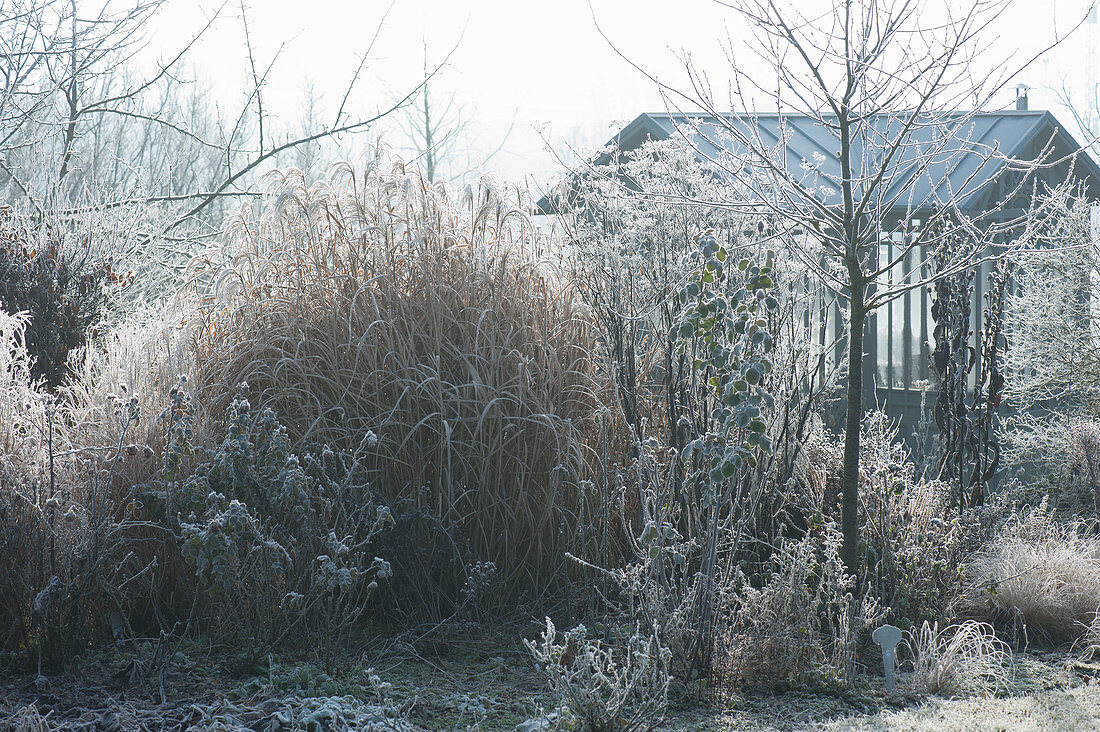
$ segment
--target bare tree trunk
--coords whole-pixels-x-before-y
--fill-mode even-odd
[[[59,183],[63,183],[68,173],[69,166],[73,153],[73,147],[76,137],[76,127],[79,113],[77,49],[78,45],[76,0],[72,0],[71,31],[70,70],[71,77],[65,91],[65,95],[68,111],[68,117],[65,125],[63,154],[58,179]]]
[[[425,83],[422,93],[422,104],[424,125],[423,130],[425,157],[424,162],[425,172],[428,183],[435,183],[436,155],[434,133],[428,85]],[[424,65],[424,77],[428,79],[427,52],[426,44],[425,42]]]
[[[841,508],[842,558],[849,573],[855,575],[859,568],[859,519],[858,514],[860,434],[861,430],[863,381],[863,343],[867,314],[865,298],[865,285],[858,276],[853,276],[850,305],[849,356],[846,413],[844,437]]]

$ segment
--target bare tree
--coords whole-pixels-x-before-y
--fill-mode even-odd
[[[440,161],[451,157],[460,135],[466,130],[467,122],[463,117],[463,109],[457,104],[455,92],[441,99],[432,95],[433,84],[425,84],[414,101],[406,110],[404,126],[406,135],[410,141],[424,170],[427,182],[435,182]],[[424,45],[423,68],[426,73],[428,66],[428,48],[425,40]]]
[[[6,97],[20,112],[0,120],[4,142],[4,168],[11,182],[37,205],[54,187],[67,196],[89,184],[88,173],[94,168],[107,172],[105,153],[113,147],[131,167],[148,151],[151,130],[159,141],[169,135],[198,136],[199,132],[189,130],[167,102],[180,96],[182,84],[179,74],[183,58],[213,19],[168,61],[160,64],[151,74],[135,74],[135,58],[145,50],[147,27],[166,0],[147,0],[121,11],[106,5],[90,12],[73,0],[37,0],[28,11],[0,20],[10,39],[0,63],[11,80]],[[146,144],[136,151],[130,149],[140,139]],[[40,102],[36,106],[25,103],[30,100]],[[29,73],[11,73],[26,68]]]
[[[852,573],[859,569],[859,474],[860,428],[865,403],[864,336],[871,312],[911,291],[1009,254],[1019,233],[1035,219],[1036,211],[1020,207],[1041,168],[1056,165],[1049,148],[1032,160],[1009,160],[996,143],[971,138],[977,116],[1031,59],[989,58],[997,41],[990,28],[1003,14],[1009,0],[978,0],[962,4],[946,0],[842,0],[821,11],[803,10],[804,4],[771,0],[731,0],[722,3],[748,35],[727,41],[731,78],[728,97],[713,92],[707,73],[685,57],[690,83],[684,90],[662,85],[671,108],[705,113],[688,119],[698,154],[711,157],[750,192],[748,205],[770,217],[773,225],[818,280],[838,295],[844,312],[848,353],[841,499],[842,557]],[[812,160],[792,159],[787,145],[797,120],[805,121],[832,147]],[[962,202],[980,188],[987,198],[981,216],[967,215],[961,210]],[[948,179],[944,162],[967,157],[970,174]],[[731,138],[736,154],[714,153],[731,148],[717,137]],[[993,184],[985,177],[990,169],[1002,171]],[[963,243],[942,246],[948,236]],[[770,70],[763,77],[754,63]]]
[[[368,59],[384,26],[383,15],[350,75],[335,113],[291,134],[278,134],[265,97],[283,47],[267,58],[261,58],[253,41],[247,4],[240,2],[238,10],[250,81],[245,100],[235,112],[218,118],[199,103],[201,86],[188,76],[187,60],[194,46],[214,24],[227,20],[223,3],[189,39],[147,74],[137,73],[136,58],[147,50],[151,22],[169,0],[141,0],[121,11],[109,2],[91,9],[76,0],[15,0],[16,11],[0,17],[0,79],[6,84],[0,99],[0,152],[37,150],[35,154],[3,155],[8,180],[38,206],[53,185],[69,198],[84,187],[115,188],[109,196],[112,204],[171,203],[180,205],[180,213],[168,222],[169,231],[190,220],[221,199],[250,193],[257,170],[301,146],[360,132],[409,103],[425,84],[418,83],[364,115],[351,113],[363,103],[355,98]],[[53,163],[51,175],[43,175],[40,156],[44,152]],[[135,175],[139,171],[155,170],[161,185],[153,187],[150,175]]]
[[[495,147],[484,154],[475,154],[469,126],[470,109],[459,100],[456,92],[439,94],[440,67],[432,68],[429,63],[429,49],[425,40],[423,50],[423,84],[415,98],[405,109],[402,130],[423,170],[428,181],[433,183],[442,176],[454,180],[463,178],[473,171],[481,170],[500,152],[514,128],[514,120]]]
[[[71,0],[0,0],[0,185],[8,188],[7,202],[31,210],[37,220],[70,232],[75,243],[89,238],[80,232],[95,212],[102,221],[126,221],[126,234],[106,238],[126,250],[100,253],[139,274],[131,292],[133,298],[155,297],[174,282],[199,241],[219,231],[222,215],[236,199],[258,195],[259,176],[267,166],[290,163],[298,149],[330,150],[411,102],[426,80],[368,106],[358,93],[370,55],[384,27],[386,13],[380,18],[333,109],[310,108],[310,118],[280,126],[268,103],[268,87],[276,73],[283,46],[262,57],[253,38],[248,5],[241,1],[237,8],[249,81],[242,103],[229,110],[209,104],[208,89],[199,82],[189,60],[198,41],[216,24],[232,22],[225,2],[197,26],[193,34],[148,71],[152,23],[170,0],[137,0],[129,5]],[[114,215],[121,208],[141,215]]]

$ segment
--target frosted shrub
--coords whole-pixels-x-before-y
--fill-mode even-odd
[[[612,370],[622,400],[623,418],[637,431],[646,423],[651,432],[672,443],[680,414],[691,414],[691,405],[682,403],[687,391],[695,397],[706,383],[694,377],[676,355],[677,344],[674,329],[683,306],[676,296],[678,287],[692,266],[683,259],[696,249],[696,238],[707,229],[720,230],[722,240],[756,224],[738,210],[694,205],[697,199],[723,200],[736,185],[718,163],[700,160],[690,146],[678,139],[645,142],[632,151],[610,149],[598,158],[603,163],[584,167],[571,177],[568,187],[549,194],[565,215],[556,217],[554,225],[561,228],[568,246],[562,264],[586,305],[593,310],[605,357]]]
[[[897,428],[884,413],[877,411],[866,415],[861,440],[861,519],[866,547],[864,557],[870,590],[893,612],[892,622],[902,627],[941,616],[961,591],[960,563],[968,554],[968,536],[964,526],[953,518],[958,511],[953,507],[951,488],[941,481],[916,478],[914,466],[904,445],[898,437]]]
[[[804,616],[840,612],[851,618],[853,580],[841,576],[834,546],[829,567],[838,576],[819,577],[816,569],[823,546],[821,497],[814,497],[816,462],[812,459],[795,462],[805,433],[784,432],[790,415],[769,390],[794,376],[796,369],[776,375],[776,345],[785,335],[774,325],[782,317],[775,256],[769,252],[755,261],[719,243],[713,236],[702,236],[689,265],[693,268],[681,291],[682,314],[675,333],[685,355],[700,354],[689,362],[711,399],[698,407],[707,410],[707,420],[698,426],[687,421],[679,428],[694,437],[680,454],[651,438],[637,441],[627,484],[637,492],[638,507],[634,559],[619,575],[627,615],[657,632],[671,652],[673,672],[687,681],[709,680],[709,689],[724,690],[727,685],[784,683],[811,670],[814,663],[832,666],[838,655],[850,657],[853,640],[850,625],[829,615],[808,634]],[[779,556],[776,535],[807,530],[787,523],[794,517],[810,519],[813,536],[799,544],[807,557]],[[841,658],[839,675],[848,678],[851,665]],[[783,668],[757,673],[776,664]]]
[[[0,587],[16,588],[0,595],[0,626],[14,629],[2,646],[22,661],[61,662],[93,638],[105,614],[120,613],[124,636],[154,630],[157,620],[187,611],[195,582],[190,575],[181,581],[172,527],[150,515],[135,486],[156,476],[166,429],[155,413],[187,359],[179,333],[164,320],[130,321],[70,357],[69,379],[51,394],[31,379],[30,356],[23,342],[23,318],[0,313],[0,552]],[[34,608],[34,598],[52,585],[60,591],[43,594],[42,612]],[[199,443],[192,432],[189,444]]]
[[[1100,421],[1079,419],[1072,421],[1067,430],[1067,467],[1071,485],[1085,488],[1084,492],[1091,498],[1093,509],[1097,518],[1100,518]]]
[[[772,560],[772,572],[758,589],[742,574],[736,602],[726,626],[728,630],[724,640],[725,652],[720,661],[726,683],[762,687],[781,686],[794,681],[849,681],[854,673],[855,647],[860,635],[881,622],[884,613],[870,593],[864,592],[860,600],[854,595],[855,579],[846,572],[839,556],[841,537],[836,527],[830,524],[798,541],[785,541]]]
[[[84,345],[97,325],[104,319],[109,290],[129,283],[129,277],[117,274],[99,249],[80,236],[68,236],[60,225],[6,206],[0,206],[0,307],[11,313],[26,311],[30,315],[26,327],[26,347],[31,356],[31,373],[36,380],[54,390],[68,375],[67,362],[70,352]]]
[[[29,316],[24,313],[11,315],[0,309],[0,460],[7,468],[36,466],[41,466],[46,447],[40,429],[46,420],[47,400],[32,384],[32,359],[25,346],[25,334]]]
[[[21,319],[0,314],[0,558],[0,627],[8,628],[0,649],[13,652],[17,662],[37,662],[38,668],[52,666],[82,649],[95,627],[94,620],[119,607],[130,607],[137,597],[149,595],[149,581],[156,565],[132,540],[139,531],[148,545],[155,545],[164,534],[122,509],[111,489],[119,465],[131,453],[125,439],[131,427],[138,422],[141,410],[136,397],[115,397],[112,417],[118,424],[119,441],[103,450],[83,451],[68,449],[67,435],[73,428],[59,419],[56,398],[41,391],[41,384],[30,382],[29,357],[23,345]]]
[[[653,729],[662,719],[667,703],[669,681],[668,667],[669,653],[654,636],[636,632],[621,646],[611,646],[588,636],[585,626],[579,625],[560,636],[551,620],[546,618],[546,629],[538,641],[524,640],[539,667],[547,675],[551,689],[558,705],[554,728],[584,732],[630,732]]]
[[[1049,465],[1052,456],[1066,455],[1066,448],[1076,440],[1075,420],[1095,418],[1100,411],[1100,344],[1095,315],[1095,274],[1100,254],[1090,232],[1090,203],[1086,198],[1054,193],[1049,202],[1053,212],[1035,234],[1035,242],[1019,256],[1013,276],[1015,286],[1006,298],[1007,347],[1003,353],[1005,374],[1004,399],[1011,408],[1001,428],[1006,464],[1015,466]]]
[[[305,632],[321,644],[322,652],[330,652],[342,632],[352,627],[380,581],[392,575],[388,562],[371,554],[373,538],[392,521],[388,509],[375,504],[370,488],[329,449],[297,456],[275,414],[266,408],[255,417],[243,389],[230,407],[223,441],[214,447],[200,450],[196,465],[182,480],[175,480],[179,454],[191,451],[186,444],[189,398],[176,391],[178,401],[167,412],[174,421],[166,451],[164,483],[142,489],[140,495],[168,526],[178,526],[181,556],[191,569],[216,632],[232,636],[245,629],[253,652],[284,640],[292,630]]]

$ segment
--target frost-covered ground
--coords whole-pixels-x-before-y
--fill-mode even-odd
[[[1039,731],[1100,729],[1100,686],[1091,683],[1073,688],[1041,690],[1021,696],[999,699],[959,700],[932,700],[913,708],[881,713],[873,716],[851,718],[827,727],[831,730],[976,730],[1032,730]]]
[[[192,644],[158,650],[153,643],[87,655],[65,673],[44,676],[0,670],[0,730],[319,730],[386,730],[390,732],[425,730],[514,730],[549,704],[540,679],[520,643],[483,635],[473,628],[432,642],[395,639],[372,643],[333,662],[327,670],[306,659],[270,656],[249,665],[233,654]],[[1100,730],[1100,666],[1076,662],[1067,652],[1018,655],[1013,691],[1002,699],[921,699],[903,690],[888,696],[877,679],[867,679],[848,691],[792,690],[782,694],[746,694],[731,699],[721,706],[704,706],[683,697],[673,701],[662,729],[679,731],[878,730]]]

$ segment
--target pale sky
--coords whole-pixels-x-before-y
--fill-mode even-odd
[[[592,15],[621,51],[653,74],[672,84],[684,77],[678,54],[684,49],[720,83],[727,65],[721,43],[727,34],[737,43],[744,31],[732,24],[732,15],[711,0],[591,0],[532,2],[528,0],[396,0],[387,17],[350,108],[367,112],[414,87],[421,74],[424,40],[432,63],[455,51],[432,88],[439,96],[454,94],[467,122],[467,138],[476,158],[504,143],[502,151],[488,163],[491,172],[515,181],[530,177],[541,184],[562,168],[548,148],[604,143],[620,126],[645,111],[661,111],[666,107],[654,84],[620,58],[598,31]],[[265,62],[285,43],[267,90],[268,104],[289,124],[301,113],[303,93],[311,84],[332,109],[391,2],[384,0],[248,0],[247,13],[258,57]],[[1031,108],[1050,109],[1068,125],[1072,121],[1051,90],[1066,79],[1069,89],[1084,95],[1090,44],[1096,45],[1100,26],[1089,23],[1017,80],[1031,86]],[[1092,0],[1016,0],[999,23],[999,46],[1022,57],[1081,19]],[[246,71],[238,2],[230,2],[216,28],[191,56],[200,73],[215,85],[216,104],[232,105],[245,87]],[[215,3],[179,1],[163,12],[149,50],[169,53],[199,26]],[[390,129],[385,139],[396,147],[405,144],[399,132]],[[1011,108],[1014,91],[1005,89],[1001,107]],[[827,5],[827,0],[806,0],[807,7]]]

